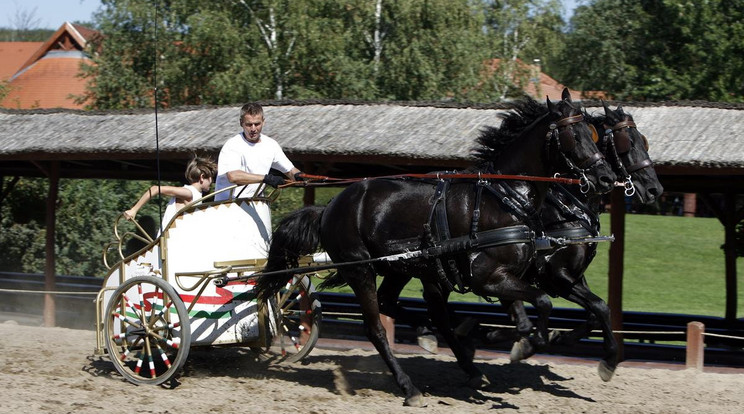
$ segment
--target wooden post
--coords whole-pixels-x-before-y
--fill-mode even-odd
[[[315,204],[316,192],[315,187],[304,187],[303,194],[303,206],[310,206]],[[312,163],[308,162],[303,167],[305,173],[311,174],[315,174],[317,169]]]
[[[705,328],[703,323],[695,321],[687,323],[687,335],[686,358],[686,366],[688,369],[692,368],[702,372],[704,364],[704,332]]]
[[[60,165],[59,161],[52,161],[48,175],[49,181],[49,187],[46,211],[46,219],[45,278],[45,290],[49,292],[56,290],[55,251],[56,205],[57,205]],[[44,326],[53,328],[56,324],[56,313],[55,296],[50,293],[46,293],[44,297],[44,308],[43,312]]]
[[[616,238],[610,245],[609,255],[608,286],[608,304],[610,308],[611,324],[612,330],[616,332],[622,330],[623,326],[623,314],[622,297],[624,262],[624,256],[625,216],[626,212],[624,188],[618,187],[611,192],[611,207],[610,211],[611,227],[611,233]],[[614,334],[618,344],[618,361],[624,360],[624,346],[622,334]]]
[[[736,195],[732,192],[727,192],[724,196],[724,209],[721,221],[724,226],[724,241],[725,283],[726,289],[725,320],[730,323],[735,323],[737,319],[737,312],[738,308],[737,297],[737,263],[736,240],[736,226],[737,222],[736,199]]]

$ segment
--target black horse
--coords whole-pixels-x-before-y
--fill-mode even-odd
[[[550,343],[573,343],[596,328],[602,329],[605,353],[598,370],[601,378],[605,381],[611,380],[617,365],[617,343],[611,331],[610,312],[606,302],[591,291],[583,275],[596,253],[597,243],[558,244],[554,249],[539,254],[524,276],[555,298],[559,296],[578,304],[589,311],[589,318],[586,324],[570,332],[552,332]],[[625,177],[625,195],[637,197],[642,203],[652,204],[664,191],[653,168],[653,164],[647,153],[648,141],[638,131],[631,115],[624,112],[620,105],[613,111],[604,103],[605,116],[584,116],[598,129],[605,131],[598,145],[619,177]],[[558,184],[551,186],[540,213],[543,230],[547,236],[568,241],[590,238],[599,235],[600,196],[589,197]],[[513,303],[503,302],[514,314],[518,332],[525,336],[524,327],[528,319],[522,303],[518,301]],[[523,335],[512,350],[511,360],[521,360],[533,354],[535,349]],[[492,341],[504,338],[504,332],[492,331],[486,336]]]
[[[322,284],[321,288],[349,284],[360,303],[367,335],[385,361],[405,395],[405,405],[421,406],[422,396],[391,352],[380,318],[376,288],[376,274],[391,278],[418,277],[422,283],[430,317],[453,351],[461,368],[468,374],[470,386],[479,386],[489,382],[473,364],[472,354],[455,336],[448,317],[447,300],[453,285],[466,286],[479,296],[526,301],[539,309],[540,318],[537,322],[540,340],[547,343],[547,321],[552,305],[546,293],[521,280],[535,253],[534,233],[525,223],[535,218],[549,183],[530,180],[513,181],[506,191],[497,182],[466,180],[371,179],[350,185],[325,207],[306,207],[287,216],[273,233],[265,275],[258,278],[257,295],[265,299],[285,286],[287,275],[274,271],[295,267],[299,256],[313,252],[321,246],[338,266],[337,273]],[[486,128],[478,139],[475,155],[479,163],[470,172],[547,177],[559,172],[581,174],[587,185],[599,192],[609,192],[616,178],[592,141],[592,130],[564,90],[564,99],[556,104],[548,100],[546,106],[528,98],[505,115],[500,128]],[[412,251],[425,253],[394,261],[374,259]]]

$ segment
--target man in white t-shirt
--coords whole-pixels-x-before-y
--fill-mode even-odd
[[[261,133],[265,121],[262,106],[256,103],[248,103],[241,108],[240,117],[241,132],[226,141],[219,154],[216,184],[216,192],[232,185],[239,185],[234,189],[221,192],[215,195],[215,201],[219,201],[236,198],[245,198],[257,196],[256,191],[261,183],[265,183],[270,186],[276,187],[286,182],[283,177],[270,174],[272,168],[281,172],[291,179],[296,180],[301,180],[301,173],[286,156],[278,143],[273,139]],[[258,214],[265,227],[267,239],[271,231],[271,223],[269,206],[265,203],[255,206]]]

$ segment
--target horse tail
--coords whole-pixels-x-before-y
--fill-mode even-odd
[[[298,267],[299,257],[316,252],[320,244],[320,221],[325,207],[319,206],[307,206],[291,213],[280,221],[279,225],[273,233],[269,249],[267,264],[264,271],[269,272]],[[257,281],[256,292],[258,298],[266,300],[283,288],[291,277],[282,273],[272,275],[260,276]]]

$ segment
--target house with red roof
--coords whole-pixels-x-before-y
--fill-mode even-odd
[[[516,59],[509,63],[515,64],[511,68],[507,69],[509,80],[515,85],[520,88],[529,96],[539,101],[543,100],[547,97],[552,101],[558,101],[562,99],[562,93],[565,86],[550,76],[542,72],[539,60],[535,60],[534,64],[528,64],[520,59]],[[486,63],[486,72],[491,76],[496,76],[500,69],[503,63],[502,59],[494,58]],[[571,99],[577,101],[583,98],[595,98],[599,96],[587,96],[587,94],[580,91],[569,88]]]
[[[82,109],[83,105],[74,102],[74,95],[84,95],[86,80],[79,77],[81,63],[92,64],[92,60],[86,55],[85,50],[88,43],[98,32],[86,27],[65,22],[46,42],[0,42],[0,81],[8,81],[9,92],[0,102],[0,107],[12,109],[56,108]]]

